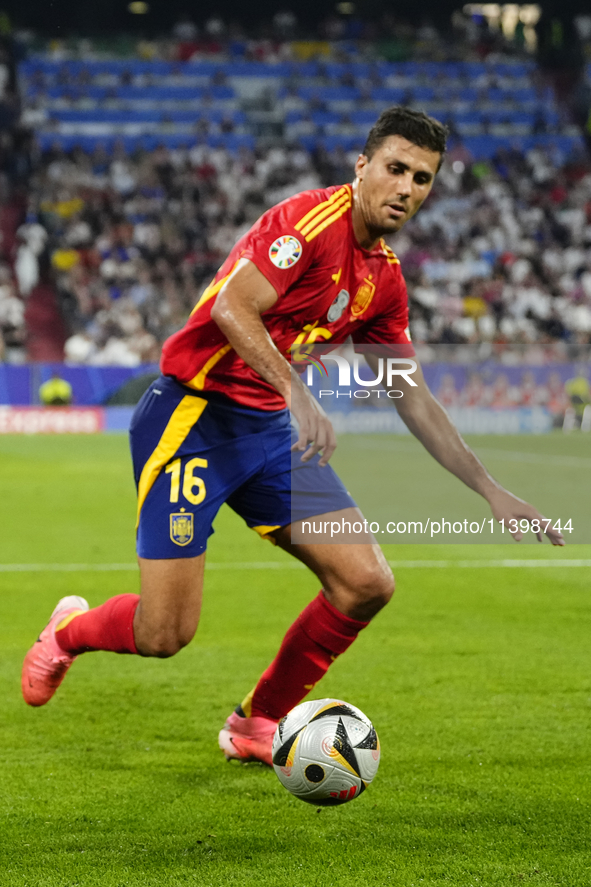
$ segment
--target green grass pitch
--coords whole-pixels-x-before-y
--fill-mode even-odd
[[[591,713],[591,646],[589,642],[589,567],[560,566],[562,560],[591,558],[591,546],[582,544],[559,550],[544,546],[385,546],[387,557],[398,564],[396,598],[315,690],[314,696],[340,696],[360,706],[374,721],[382,742],[382,763],[374,784],[359,800],[343,807],[318,810],[291,797],[264,766],[227,764],[217,748],[217,733],[225,718],[270,661],[287,626],[318,589],[317,579],[246,529],[230,511],[221,512],[212,542],[202,623],[193,643],[172,660],[158,661],[102,653],[80,656],[55,698],[44,709],[27,709],[20,696],[20,661],[59,597],[75,592],[96,605],[114,594],[138,590],[135,570],[18,570],[8,565],[133,564],[134,493],[125,437],[0,438],[2,553],[0,607],[2,706],[0,714],[0,887],[226,887],[340,887],[359,884],[456,887],[556,885],[588,887],[591,882],[589,722]],[[551,437],[473,439],[475,447],[537,454],[537,459],[496,460],[499,477],[519,490],[531,482],[531,471],[550,473],[571,490],[574,468],[588,491],[589,439]],[[554,559],[556,567],[522,568],[416,566],[417,561],[483,561],[497,558]],[[415,454],[401,451],[396,458],[413,470]]]

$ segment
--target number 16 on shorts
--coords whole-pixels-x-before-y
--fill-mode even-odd
[[[201,477],[195,475],[195,469],[207,468],[209,462],[205,459],[196,457],[187,461],[182,472],[182,461],[179,457],[165,467],[165,473],[170,475],[170,495],[169,502],[178,504],[181,487],[181,474],[182,476],[182,496],[193,505],[198,505],[203,502],[207,494],[205,482]]]

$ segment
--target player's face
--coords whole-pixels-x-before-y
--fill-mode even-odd
[[[400,136],[394,135],[386,138],[370,159],[361,154],[356,164],[357,185],[356,195],[358,207],[367,230],[374,236],[397,232],[419,209],[431,190],[441,157],[439,153],[422,148]]]

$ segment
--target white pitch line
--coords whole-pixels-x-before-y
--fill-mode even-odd
[[[495,568],[577,568],[591,567],[591,559],[529,559],[523,560],[504,559],[500,560],[411,560],[389,561],[389,565],[394,568],[482,569]],[[133,563],[110,564],[0,564],[0,573],[41,572],[74,572],[137,571],[137,565]],[[277,570],[304,569],[304,565],[296,560],[285,562],[214,562],[206,564],[206,570]]]
[[[65,563],[52,563],[50,564],[0,564],[0,572],[69,572],[138,571],[138,566],[134,563],[89,564]],[[226,563],[220,562],[206,563],[206,569],[213,570],[228,569],[232,570],[253,569],[263,570],[268,569],[304,569],[304,565],[298,561],[284,562],[230,562]]]
[[[432,561],[427,560],[417,561],[387,561],[391,567],[418,568],[466,568],[470,569],[487,568],[536,568],[591,567],[591,559],[566,559],[562,560],[538,559],[519,560],[506,559],[502,560],[466,560],[454,561],[450,560]]]
[[[48,564],[0,564],[0,572],[62,572],[129,571],[138,569],[137,564],[129,563],[96,564],[54,563]]]

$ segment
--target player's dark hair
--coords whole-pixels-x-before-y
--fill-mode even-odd
[[[417,146],[440,154],[442,160],[446,149],[446,140],[448,133],[448,127],[421,111],[416,111],[406,107],[396,105],[384,110],[369,133],[362,153],[370,159],[386,138],[395,135],[399,135]]]

